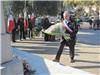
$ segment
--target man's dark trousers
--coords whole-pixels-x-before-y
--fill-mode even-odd
[[[70,51],[69,54],[70,52],[70,59],[73,60],[74,60],[74,49],[75,51],[74,47],[75,47],[76,36],[70,38],[72,39],[67,41],[62,37],[62,43],[61,41],[60,46],[55,59],[58,60],[60,60],[60,57],[62,53],[63,49],[65,45],[69,47]]]

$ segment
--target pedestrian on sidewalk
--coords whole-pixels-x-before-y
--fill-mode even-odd
[[[14,17],[14,22],[15,26],[12,32],[12,41],[15,42],[16,42],[16,38],[17,30],[18,26],[16,25],[16,21]]]
[[[28,30],[29,28],[28,33],[30,40],[32,37],[32,31],[33,27],[31,17],[31,15],[28,15]]]
[[[68,40],[65,40],[63,36],[62,37],[62,41],[61,41],[59,49],[55,58],[53,61],[58,62],[59,62],[61,54],[62,54],[63,49],[65,45],[69,47],[70,51],[69,54],[70,52],[70,56],[71,62],[74,62],[74,57],[75,53],[74,55],[75,50],[76,36],[76,34],[78,30],[78,26],[75,25],[77,24],[73,25],[74,21],[75,22],[73,18],[71,17],[69,12],[68,11],[64,11],[63,15],[64,21],[63,19],[63,24],[66,30],[65,33],[70,34],[70,38],[72,39]]]
[[[18,19],[17,24],[19,28],[20,34],[20,40],[22,40],[22,38],[25,39],[25,35],[24,28],[24,19],[21,14],[19,14],[19,18]]]
[[[92,29],[92,24],[93,22],[91,18],[88,20],[88,21],[90,25],[90,27],[88,28]]]
[[[51,23],[49,21],[48,16],[45,16],[42,21],[42,25],[44,30],[45,30],[50,27]],[[46,34],[44,34],[44,40],[46,41],[50,41],[50,35]]]

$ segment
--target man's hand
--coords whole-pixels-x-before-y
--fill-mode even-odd
[[[71,34],[70,32],[70,37],[73,37],[77,35],[75,34],[77,33],[73,32]]]

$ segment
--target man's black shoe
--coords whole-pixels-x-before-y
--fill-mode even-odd
[[[55,62],[59,62],[60,61],[56,59],[52,60]]]
[[[71,60],[71,63],[74,63],[75,61],[76,60]]]
[[[17,41],[12,41],[15,42]]]

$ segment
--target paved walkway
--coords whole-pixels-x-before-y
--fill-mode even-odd
[[[100,59],[99,61],[100,57],[100,46],[95,44],[98,44],[95,42],[99,42],[97,40],[99,39],[99,35],[99,31],[85,30],[81,30],[78,35],[79,35],[78,40],[78,41],[82,43],[77,43],[75,49],[76,50],[75,53],[75,61],[77,62],[73,63],[70,63],[69,55],[69,51],[68,47],[65,47],[63,53],[61,57],[60,64],[67,66],[69,66],[83,70],[97,75],[100,75]],[[60,45],[59,41],[51,42],[50,41],[46,42],[42,39],[44,38],[36,38],[32,40],[17,41],[16,43],[12,43],[12,46],[20,49],[27,52],[35,53],[43,57],[44,58],[48,58],[46,59],[52,60],[54,59],[59,47],[59,43]],[[90,37],[91,36],[93,36],[93,35],[97,35],[98,37],[94,36],[96,38],[94,38]],[[91,38],[91,42],[90,39],[90,38]],[[91,43],[92,40],[92,45]],[[93,45],[94,43],[95,45]],[[87,41],[84,41],[85,40]]]

